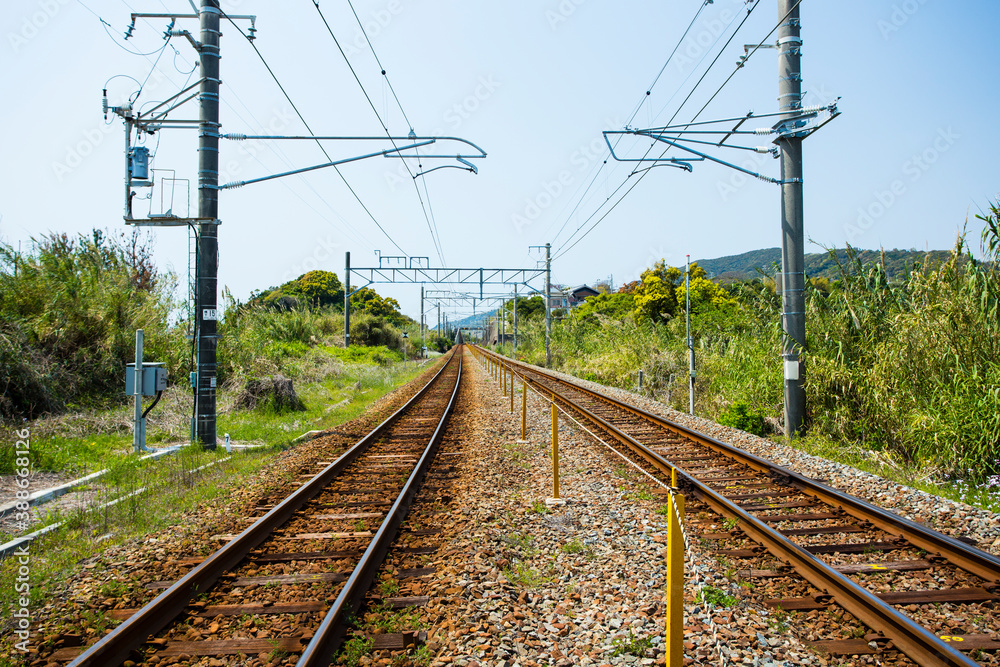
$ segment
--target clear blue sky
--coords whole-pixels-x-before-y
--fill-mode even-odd
[[[448,0],[354,0],[354,4],[415,132],[458,134],[489,152],[476,175],[448,168],[425,178],[446,264],[460,267],[535,266],[527,247],[551,241],[557,250],[626,178],[632,165],[604,163],[601,129],[621,129],[643,98],[633,126],[665,124],[754,2],[719,0],[708,6],[647,97],[645,92],[703,2],[553,0],[486,3]],[[978,247],[978,212],[1000,193],[997,126],[1000,5],[991,1],[895,0],[827,2],[803,0],[803,74],[808,104],[840,98],[841,115],[805,143],[806,234],[818,244],[878,248],[948,249],[969,217],[970,239]],[[104,125],[100,90],[118,73],[147,81],[137,105],[163,100],[183,87],[195,59],[189,44],[175,37],[157,60],[166,20],[140,21],[131,40],[121,42],[131,12],[191,11],[186,0],[11,0],[0,19],[4,177],[0,182],[0,237],[12,245],[47,232],[122,227],[123,130],[119,121]],[[554,265],[554,281],[576,285],[612,275],[617,284],[631,280],[661,256],[673,264],[779,245],[779,187],[740,177],[720,165],[698,164],[692,173],[655,168],[593,231]],[[372,265],[375,251],[399,254],[330,169],[221,194],[220,279],[239,299],[316,267],[343,273],[343,251],[351,250],[354,265]],[[320,134],[379,134],[382,128],[310,1],[223,0],[226,12],[257,14],[258,47],[314,130]],[[251,48],[231,25],[223,33],[223,131],[298,134],[306,131]],[[411,178],[398,176],[398,161],[377,158],[343,167],[342,172],[390,236],[408,253],[440,263]],[[323,0],[320,5],[375,105],[395,135],[409,132],[345,0]],[[701,115],[707,119],[776,111],[777,67],[775,50],[760,50]],[[248,178],[324,161],[315,143],[257,145],[224,143],[222,161],[239,172],[224,179]],[[686,122],[733,70],[744,45],[761,41],[778,21],[775,0],[762,0],[677,117]],[[195,132],[161,132],[153,165],[196,183]],[[181,229],[155,231],[158,264],[185,275],[186,235]],[[416,317],[419,287],[375,286]],[[111,104],[121,104],[138,86],[127,78],[108,83]],[[336,143],[328,149],[335,158],[351,156],[359,147]],[[760,159],[760,170],[777,177],[778,162]],[[626,140],[623,153],[644,149]]]

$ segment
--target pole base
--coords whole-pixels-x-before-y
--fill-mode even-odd
[[[559,506],[564,506],[568,503],[567,499],[561,498],[546,498],[544,502],[546,506],[550,507]]]
[[[523,440],[519,439],[515,441],[515,444],[522,445],[526,445],[531,443],[531,441],[529,440]]]

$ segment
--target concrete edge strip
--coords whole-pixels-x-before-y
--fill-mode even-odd
[[[26,500],[32,506],[44,504],[67,493],[77,487],[86,484],[99,478],[108,473],[108,469],[104,469],[58,486],[33,492]],[[139,461],[157,458],[179,451],[180,446],[173,446],[139,457]],[[0,519],[15,511],[22,500],[16,500],[0,507]]]
[[[20,547],[62,526],[64,522],[58,522],[42,528],[29,534],[17,537],[10,541],[0,546],[0,561],[6,558],[18,551]],[[104,509],[115,505],[134,496],[147,492],[148,487],[143,487],[130,493],[100,505],[97,509]],[[227,456],[219,460],[210,462],[193,470],[188,471],[188,473],[195,473],[229,460],[232,456]],[[171,450],[164,450],[148,456],[161,455],[172,452]]]

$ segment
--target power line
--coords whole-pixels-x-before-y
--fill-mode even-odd
[[[300,120],[306,128],[310,135],[315,136],[315,134],[268,63],[253,41],[248,36],[247,40],[288,102],[291,106]],[[392,244],[402,253],[408,256],[406,252],[392,237],[379,222],[364,203],[336,165],[334,169],[345,185],[368,216]],[[316,140],[317,145],[330,162],[334,161],[320,141]],[[223,10],[222,15],[239,30],[234,21]]]
[[[311,0],[329,34],[363,93],[371,108],[394,148],[398,149],[392,138],[385,121],[381,116],[364,86],[322,11],[317,0]],[[404,159],[403,164],[414,183],[415,188],[429,231],[440,261],[443,266],[447,264],[444,258],[442,248],[436,226],[428,212],[413,173]],[[369,40],[368,42],[370,47],[382,74],[388,83],[385,70],[381,65],[379,60]],[[367,37],[366,32],[355,12],[355,17],[361,26],[362,33]],[[405,120],[406,116],[404,111],[403,115]]]
[[[651,84],[634,109],[626,125],[630,125],[640,111],[642,107],[649,99],[650,94],[691,30],[706,7],[713,0],[705,0],[700,6],[689,24],[679,39]],[[559,237],[578,209],[583,203],[587,194],[596,181],[607,162],[609,152],[586,188],[577,203],[553,238],[553,242]],[[614,147],[618,146],[623,137],[619,136],[615,141]],[[676,91],[669,99],[668,103],[676,95]],[[572,239],[573,234],[568,241]]]
[[[554,259],[557,259],[567,253],[595,229],[621,202],[648,174],[648,170],[641,174],[639,178],[606,213],[602,216],[581,236],[568,247],[566,245],[600,210],[606,201],[574,232],[558,251]],[[670,125],[704,80],[708,73],[716,64],[723,53],[755,10],[760,5],[758,1],[748,10],[746,16],[720,50],[717,55],[673,115],[666,125]],[[727,78],[706,103],[692,118],[690,122],[694,122],[734,76],[735,72]],[[780,26],[784,19],[783,17],[764,39],[766,40]],[[669,150],[669,146],[660,154],[659,158],[664,157]],[[652,148],[652,143],[642,158],[647,156]],[[626,179],[636,174],[637,172],[633,170]],[[622,188],[624,183],[614,191],[616,192]],[[796,7],[800,4],[802,0],[798,0]],[[741,69],[742,64],[736,68]]]

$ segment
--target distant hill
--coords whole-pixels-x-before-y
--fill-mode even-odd
[[[780,266],[781,260],[781,248],[769,248],[713,259],[696,260],[698,265],[706,270],[711,278],[723,280],[746,280],[759,277],[758,269],[769,275],[775,272],[774,264]],[[905,266],[911,266],[916,262],[936,264],[942,263],[950,257],[950,251],[938,250],[931,251],[901,250],[884,250],[886,271],[890,278],[902,277],[905,273]],[[839,278],[840,274],[836,262],[827,252],[805,254],[805,269],[808,276],[813,277]],[[867,264],[881,261],[881,253],[877,250],[855,250],[863,263]],[[838,250],[837,254],[841,262],[846,264],[848,260],[846,250]]]

